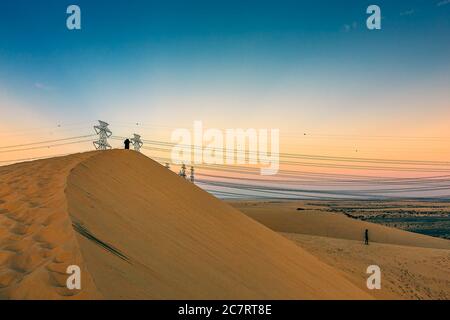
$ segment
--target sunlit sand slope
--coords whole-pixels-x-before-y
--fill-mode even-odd
[[[254,221],[148,158],[133,151],[115,150],[99,153],[81,162],[74,168],[68,178],[66,192],[68,208],[82,256],[99,292],[106,298],[200,299],[272,298],[325,299],[371,298],[345,278],[339,272],[325,264],[290,241]]]
[[[310,205],[308,201],[278,202],[262,202],[242,201],[232,203],[233,206],[252,218],[275,231],[281,232],[314,235],[318,236],[338,238],[352,240],[363,241],[365,228],[369,230],[369,237],[371,242],[374,242],[419,247],[446,249],[450,249],[450,241],[445,239],[437,238],[384,226],[377,224],[349,218],[342,214],[323,211],[321,207]],[[297,210],[298,207],[303,210]]]
[[[317,259],[292,242],[249,218],[146,157],[133,151],[116,150],[101,152],[93,152],[0,167],[0,299],[77,299],[124,298],[165,299],[230,298],[367,299],[372,297],[359,289],[336,270]],[[67,269],[72,264],[81,268],[81,290],[70,290],[66,287]]]
[[[241,201],[232,203],[249,216],[264,224],[268,227],[279,232],[305,250],[313,254],[322,261],[342,271],[349,280],[357,286],[379,299],[450,299],[450,241],[409,232],[349,218],[342,214],[320,211],[325,206],[318,206],[319,202],[301,201],[278,202],[264,201]],[[369,276],[366,272],[368,265],[378,265],[381,270],[381,290],[367,290],[366,281]],[[369,228],[370,242],[368,246],[363,243],[364,231]]]
[[[368,246],[363,245],[357,241],[298,234],[283,234],[289,239],[293,240],[300,246],[323,261],[343,271],[347,278],[362,289],[379,299],[441,299],[446,300],[450,299],[450,250],[406,246],[378,243],[373,243]],[[366,284],[367,277],[366,270],[369,265],[378,265],[381,270],[381,290],[368,290]]]
[[[34,299],[101,298],[92,280],[81,255],[79,245],[68,214],[66,200],[64,192],[67,178],[71,169],[85,159],[95,153],[86,153],[68,157],[48,159],[8,166],[0,168],[0,299]],[[83,277],[83,291],[68,290],[66,286],[67,276],[66,272],[68,265],[77,264],[81,269]]]

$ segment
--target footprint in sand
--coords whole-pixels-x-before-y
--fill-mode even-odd
[[[79,293],[79,291],[75,291],[67,289],[66,284],[67,278],[68,276],[66,272],[69,265],[66,261],[65,263],[66,257],[72,257],[71,253],[67,253],[67,254],[54,259],[51,263],[46,266],[46,268],[49,272],[50,281],[51,285],[57,289],[58,293],[62,296],[73,296]]]
[[[10,260],[10,269],[20,273],[29,273],[35,270],[47,260],[47,256],[46,251],[32,248],[25,253],[14,255]]]
[[[9,212],[6,212],[5,216],[9,219],[16,222],[24,222],[20,219],[22,218],[17,214],[13,212],[7,211]]]
[[[12,180],[6,183],[9,185],[12,186],[19,183],[21,181],[18,179],[14,180]]]
[[[14,253],[2,250],[0,250],[0,266],[1,266],[5,265],[8,261],[14,254]]]
[[[34,233],[37,227],[36,225],[26,225],[22,223],[17,222],[11,230],[11,232],[17,235],[24,236]]]
[[[28,207],[30,208],[34,208],[42,206],[40,204],[40,203],[32,201],[29,201],[28,203]]]
[[[20,254],[24,252],[34,245],[35,242],[30,239],[26,238],[22,239],[16,235],[12,235],[3,240],[2,245],[2,250],[12,252],[16,254]]]
[[[38,244],[40,248],[48,250],[50,250],[56,247],[57,246],[56,244],[51,242],[52,241],[47,241],[47,240],[42,238],[40,234],[35,234],[33,237],[33,241]]]
[[[0,271],[0,288],[5,288],[11,285],[12,283],[20,281],[22,279],[22,275],[12,270],[3,270],[5,271]]]
[[[41,179],[37,184],[37,186],[43,188],[41,187],[45,187],[49,185],[51,181],[50,179]]]

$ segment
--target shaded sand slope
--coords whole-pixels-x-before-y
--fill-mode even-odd
[[[373,243],[368,246],[361,245],[359,241],[314,236],[298,234],[282,234],[296,242],[299,246],[312,253],[323,261],[343,271],[348,279],[377,298],[382,299],[450,299],[450,250],[403,246],[389,244]],[[368,276],[365,272],[367,267],[374,264],[380,266],[382,274],[381,290],[368,290],[365,284]]]
[[[81,161],[93,155],[93,153],[86,153],[67,157],[42,160],[8,166],[0,167],[0,299],[30,299],[97,298],[102,297],[97,291],[85,266],[84,261],[80,253],[79,246],[68,215],[64,191],[67,177],[71,169]],[[72,264],[79,265],[84,276],[83,283],[84,287],[82,292],[69,291],[66,287],[66,268]]]
[[[335,270],[300,248],[292,242],[261,225],[146,157],[133,151],[114,150],[99,153],[76,166],[68,178],[66,191],[68,202],[68,209],[76,230],[82,255],[99,291],[107,298],[191,298],[227,299],[238,298],[297,298],[301,299],[348,298],[371,298]]]
[[[236,208],[245,214],[275,231],[280,232],[305,234],[345,239],[352,240],[363,241],[365,228],[369,230],[370,241],[382,243],[429,248],[450,249],[450,241],[445,239],[437,238],[384,226],[359,220],[349,218],[342,214],[326,212],[321,210],[321,207],[309,205],[307,201],[283,202],[261,202],[241,201],[230,203]],[[303,208],[300,212],[296,208]]]

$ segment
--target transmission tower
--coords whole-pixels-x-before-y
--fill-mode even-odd
[[[183,163],[179,172],[179,175],[184,178],[186,178],[186,165],[184,164]]]
[[[193,182],[194,182],[194,168],[195,167],[191,166],[190,171],[190,181]]]
[[[143,146],[143,143],[141,139],[141,136],[135,133],[133,138],[131,138],[131,141],[134,147],[134,150],[139,152],[141,147]]]
[[[99,125],[94,125],[94,129],[99,138],[98,140],[93,142],[94,145],[97,150],[103,150],[110,149],[112,148],[110,144],[108,143],[107,138],[109,138],[112,134],[112,133],[108,127],[109,124],[103,121],[99,120],[98,119]]]

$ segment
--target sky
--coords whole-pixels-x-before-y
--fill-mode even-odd
[[[99,119],[109,122],[115,135],[127,136],[137,131],[148,139],[169,141],[172,129],[183,127],[192,128],[193,120],[202,120],[205,126],[213,128],[280,128],[281,151],[336,156],[348,156],[441,161],[450,161],[450,0],[374,1],[281,1],[249,0],[230,1],[46,0],[0,1],[0,147],[42,140],[92,134],[92,125]],[[80,150],[77,144],[59,148],[0,153],[2,161]],[[374,3],[381,8],[382,30],[368,30],[366,8]],[[81,30],[67,30],[67,6],[75,4],[81,8]]]

